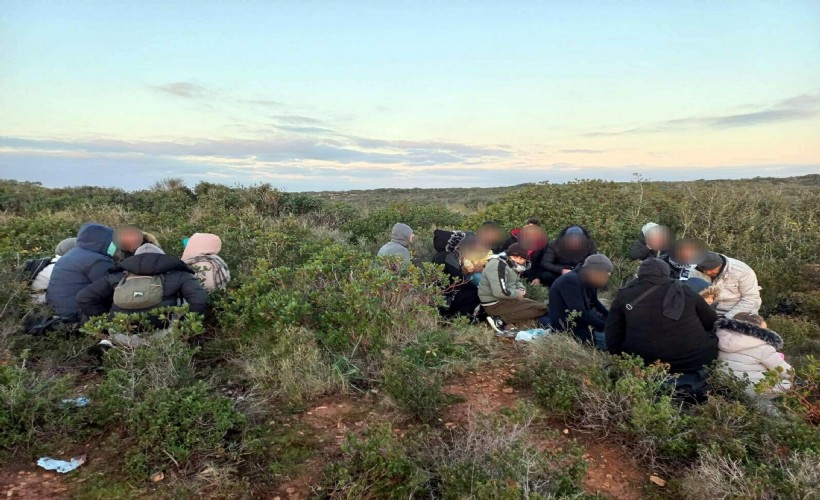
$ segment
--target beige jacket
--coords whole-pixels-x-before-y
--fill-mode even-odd
[[[711,284],[718,287],[720,297],[717,307],[717,313],[730,319],[740,312],[745,312],[757,314],[762,304],[760,293],[760,287],[755,273],[748,265],[738,260],[722,255],[726,262],[725,266],[720,275],[713,279]]]

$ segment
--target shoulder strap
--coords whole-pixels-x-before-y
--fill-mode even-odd
[[[636,298],[636,299],[625,305],[626,310],[630,311],[634,309],[634,307],[658,288],[661,286],[659,285],[653,285]]]

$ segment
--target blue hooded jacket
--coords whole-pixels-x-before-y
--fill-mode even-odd
[[[108,254],[108,250],[113,240],[114,233],[113,229],[99,224],[90,223],[82,226],[79,231],[77,238],[77,246],[57,261],[53,270],[47,291],[47,302],[54,308],[57,315],[64,317],[71,317],[79,314],[79,310],[76,300],[77,294],[91,283],[106,276],[110,268],[114,265],[113,260]]]

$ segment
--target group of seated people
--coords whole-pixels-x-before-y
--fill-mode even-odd
[[[82,323],[89,318],[107,313],[132,313],[147,312],[159,307],[175,306],[187,303],[190,311],[204,314],[208,300],[208,293],[226,287],[230,277],[228,266],[219,255],[222,245],[221,238],[211,233],[197,233],[183,240],[184,250],[180,258],[165,253],[154,236],[133,226],[124,226],[116,230],[100,224],[88,223],[81,227],[76,237],[63,240],[57,245],[55,257],[47,260],[31,279],[32,301],[50,305],[61,323],[70,324]]]
[[[783,342],[757,313],[762,304],[757,277],[751,267],[736,259],[711,251],[695,239],[674,240],[668,228],[651,222],[644,225],[629,252],[629,258],[640,261],[636,275],[619,292],[609,308],[599,300],[598,291],[606,287],[615,266],[607,256],[599,253],[590,232],[580,224],[564,227],[551,242],[537,217],[531,218],[507,236],[498,224],[488,220],[475,232],[434,230],[433,242],[436,253],[431,262],[441,265],[450,279],[444,286],[444,316],[464,315],[486,320],[499,336],[515,336],[519,327],[535,325],[555,331],[571,331],[578,339],[614,354],[626,353],[638,356],[648,363],[664,362],[674,374],[696,374],[719,357],[740,377],[747,375],[753,383],[760,381],[767,370],[781,368],[782,380],[773,388],[775,392],[789,387],[790,367],[779,352]],[[399,223],[393,229],[393,240],[379,251],[380,256],[398,255],[409,262],[409,249],[414,237],[411,227]],[[548,287],[548,303],[527,298],[526,283]]]

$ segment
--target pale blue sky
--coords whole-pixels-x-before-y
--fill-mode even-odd
[[[533,2],[361,2],[335,1],[265,2],[163,1],[120,2],[3,0],[0,16],[0,177],[42,181],[47,185],[102,184],[138,189],[168,175],[231,183],[264,181],[293,190],[401,186],[473,186],[591,177],[622,179],[637,171],[656,180],[820,173],[820,2]]]

